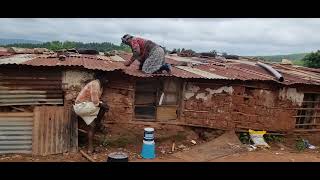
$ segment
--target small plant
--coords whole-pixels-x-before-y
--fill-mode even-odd
[[[280,143],[284,142],[284,140],[283,136],[277,135],[266,134],[265,133],[264,138],[267,143],[275,142],[276,143]]]
[[[301,138],[300,138],[296,140],[296,149],[300,152],[304,151],[306,148],[306,146],[304,140]]]
[[[240,141],[244,144],[250,144],[250,135],[247,133],[240,133],[240,138],[239,136]]]
[[[102,146],[106,147],[107,146],[109,145],[109,140],[108,142],[107,136],[102,136],[104,137],[101,137],[100,141]]]

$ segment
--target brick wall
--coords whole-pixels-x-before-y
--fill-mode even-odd
[[[237,85],[215,85],[195,83],[188,83],[183,98],[184,99],[180,121],[189,124],[204,126],[208,126],[214,128],[230,129],[237,128],[242,128],[263,129],[271,131],[286,131],[294,129],[295,120],[292,116],[296,115],[296,110],[287,109],[297,107],[297,105],[289,100],[279,98],[279,89],[274,88],[269,90],[250,88]]]
[[[106,102],[109,106],[110,107],[109,111],[105,116],[104,121],[115,121],[117,122],[130,121],[132,120],[134,109],[133,111],[134,97],[134,81],[131,79],[127,77],[123,77],[118,75],[110,74],[108,84],[104,91],[102,95],[102,100]]]

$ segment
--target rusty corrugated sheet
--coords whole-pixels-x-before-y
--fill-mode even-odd
[[[230,79],[224,76],[219,75],[212,72],[205,71],[200,69],[191,67],[183,66],[175,66],[178,68],[186,71],[190,73],[196,74],[204,78],[209,79]]]
[[[18,71],[15,69],[6,68],[8,69],[0,68],[0,106],[23,105],[53,104],[63,104],[62,78],[62,73],[58,71],[40,71],[32,70]]]
[[[17,54],[19,55],[8,56],[10,57],[2,58],[0,60],[0,65],[11,64],[19,64],[27,61],[32,59],[36,57],[36,55],[32,54]]]
[[[22,64],[36,66],[69,66],[82,67],[88,69],[94,70],[113,71],[118,69],[122,69],[124,67],[123,63],[117,62],[110,60],[104,60],[92,57],[87,57],[83,56],[81,57],[70,57],[64,58],[66,59],[62,61],[57,58],[52,58],[40,57],[21,63]]]
[[[138,70],[139,64],[140,63],[136,61],[128,67],[125,67],[122,71],[127,74],[132,76],[141,77],[149,77],[166,76],[171,77],[169,76],[184,78],[203,78],[203,77],[197,74],[192,73],[175,67],[176,66],[172,66],[172,72],[170,75],[165,73],[166,74],[148,74],[141,72],[143,71]],[[132,55],[128,53],[124,53],[119,55],[121,58],[127,61],[128,59],[129,61],[132,56]],[[176,65],[180,63],[171,59],[166,58],[166,62],[170,64]]]
[[[196,78],[209,79],[215,77],[225,77],[220,79],[237,80],[242,80],[244,81],[249,80],[272,81],[277,82],[275,78],[268,72],[264,69],[256,65],[256,62],[243,60],[233,60],[223,61],[212,58],[184,57],[170,56],[166,56],[166,62],[171,64],[173,66],[171,75],[167,74],[145,74],[138,69],[139,62],[134,62],[131,66],[127,67],[123,65],[123,61],[127,61],[132,57],[132,53],[123,53],[114,57],[110,57],[99,55],[90,55],[76,54],[66,58],[64,62],[55,57],[51,58],[44,55],[39,55],[35,58],[22,54],[21,57],[16,55],[9,58],[0,59],[0,64],[19,64],[35,66],[46,66],[51,67],[55,66],[76,67],[82,67],[87,69],[108,71],[121,70],[126,74],[133,76],[140,77],[170,76],[184,78]],[[272,66],[283,74],[285,81],[281,84],[312,84],[319,85],[320,81],[317,74],[320,72],[320,70],[309,68],[291,66],[289,70],[275,64],[269,64]],[[174,66],[181,66],[181,63],[187,63],[184,68],[177,68]],[[208,78],[207,74],[213,74],[213,77]]]
[[[17,153],[22,153],[31,154],[32,152],[32,142],[33,120],[33,112],[0,112],[0,154]]]
[[[11,54],[11,53],[3,51],[0,51],[0,57],[3,56],[10,56]],[[0,60],[1,62],[1,58]]]

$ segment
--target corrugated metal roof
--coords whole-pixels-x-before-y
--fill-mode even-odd
[[[0,49],[0,56],[8,56],[12,54],[10,53],[5,51],[1,51]]]
[[[1,58],[0,60],[0,64],[19,64],[32,59],[36,57],[34,54],[17,54],[19,55],[15,55],[5,58]]]
[[[21,63],[22,64],[36,66],[80,66],[84,68],[94,70],[113,71],[119,69],[123,69],[124,65],[121,63],[116,62],[109,60],[104,60],[96,58],[86,57],[68,57],[63,61],[59,60],[59,58],[53,58],[40,57]]]
[[[57,57],[51,57],[47,55],[21,54],[0,59],[0,65],[9,64],[21,64],[33,66],[69,66],[82,67],[87,69],[108,71],[121,70],[126,74],[133,76],[140,77],[172,76],[182,78],[222,79],[233,80],[250,80],[273,81],[278,82],[270,73],[263,68],[259,67],[254,61],[238,60],[221,61],[216,59],[210,58],[186,57],[170,56],[166,56],[166,62],[172,65],[172,74],[163,73],[161,74],[146,74],[139,70],[139,62],[135,61],[131,66],[127,67],[123,65],[123,61],[129,60],[133,55],[129,53],[122,53],[117,55],[109,57],[102,55],[84,55],[78,54],[67,57],[64,61],[60,61]],[[311,84],[320,85],[320,70],[318,69],[292,66],[284,66],[276,64],[269,64],[272,66],[282,74],[285,80],[282,84]]]
[[[117,55],[113,56],[110,56],[111,60],[115,61],[119,61],[122,62],[120,61],[124,62],[125,60],[121,57]]]
[[[191,67],[183,66],[175,66],[178,68],[189,72],[192,73],[196,74],[204,78],[211,79],[228,79],[227,77],[221,76],[207,71],[203,71],[203,70]]]

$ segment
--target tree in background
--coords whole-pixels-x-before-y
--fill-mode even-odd
[[[209,52],[215,56],[217,56],[217,51],[216,50],[212,50]]]
[[[307,67],[316,68],[320,68],[320,50],[319,50],[315,52],[312,52],[306,55],[302,60]]]
[[[4,46],[7,47],[12,47],[31,48],[47,48],[47,49],[55,51],[65,49],[70,49],[74,48],[79,49],[91,49],[96,50],[100,52],[103,52],[115,50],[119,50],[129,52],[131,52],[131,48],[128,46],[124,44],[116,45],[109,42],[95,43],[88,43],[69,41],[62,42],[58,41],[54,41],[50,42],[47,42],[39,44],[32,44],[28,43],[20,44],[11,44]]]

